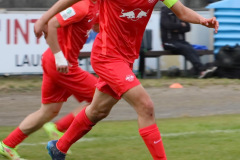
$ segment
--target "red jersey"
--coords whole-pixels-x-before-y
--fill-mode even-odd
[[[100,14],[99,18],[100,24],[100,32],[96,38],[92,52],[92,56],[96,56],[98,55],[115,58],[121,58],[130,63],[133,63],[138,57],[144,31],[152,13],[154,7],[158,0],[100,0]],[[169,7],[174,4],[178,0],[160,0]]]
[[[88,37],[88,35],[94,24],[98,22],[99,6],[97,2],[93,2],[90,0],[83,0],[61,12],[55,16],[60,24],[61,28],[58,28],[58,39],[60,47],[63,52],[65,57],[68,61],[73,67],[78,67],[78,58],[80,51],[85,43]]]
[[[144,31],[147,24],[149,20],[154,7],[158,0],[100,0],[100,13],[99,17],[100,25],[100,32],[97,36],[95,40],[93,49],[92,54],[93,56],[101,54],[107,57],[120,58],[125,60],[130,63],[133,63],[136,58],[138,58],[139,52]]]

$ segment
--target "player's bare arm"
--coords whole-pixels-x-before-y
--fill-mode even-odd
[[[56,17],[53,17],[53,18],[49,20],[48,25],[48,33],[45,37],[46,41],[50,48],[53,53],[56,53],[60,51],[61,50],[58,42],[57,35],[57,30],[60,26],[60,25]]]
[[[46,36],[45,36],[47,44],[49,45],[49,47],[54,54],[55,60],[57,71],[61,72],[62,73],[67,73],[68,71],[68,63],[65,57],[64,56],[63,52],[62,52],[59,44],[58,41],[57,29],[61,26],[60,25],[56,17],[53,17],[53,18],[49,20],[48,25],[48,32]]]
[[[219,23],[216,19],[215,17],[209,18],[208,19],[203,17],[196,12],[187,7],[186,7],[179,1],[177,1],[170,9],[173,11],[178,18],[184,21],[196,24],[200,24],[205,26],[209,28],[214,28],[216,34],[218,31]]]
[[[79,1],[82,1],[80,0],[60,0],[56,2],[48,11],[44,13],[40,19],[35,23],[34,28],[34,32],[36,37],[39,38],[43,35],[43,29],[45,24],[55,15],[61,11],[67,8],[68,7],[69,7],[75,3]]]

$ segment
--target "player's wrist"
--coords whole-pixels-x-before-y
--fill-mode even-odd
[[[199,24],[204,25],[205,25],[207,21],[206,18],[202,17],[200,17],[199,20]]]
[[[68,63],[62,51],[60,51],[54,54],[56,66],[57,65],[65,66],[69,64]]]

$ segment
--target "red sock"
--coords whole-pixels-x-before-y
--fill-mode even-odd
[[[61,152],[66,153],[72,144],[74,143],[90,131],[95,124],[90,121],[86,115],[85,110],[86,110],[86,106],[75,118],[69,128],[64,134],[58,141],[57,143],[57,147]]]
[[[3,141],[4,144],[12,148],[14,148],[19,144],[26,138],[29,136],[27,135],[25,135],[19,128],[18,126],[17,128],[10,133]]]
[[[70,113],[67,115],[55,122],[56,126],[59,131],[64,132],[68,129],[75,117],[74,116],[72,113]]]
[[[139,132],[152,156],[154,160],[167,160],[166,155],[165,153],[163,144],[160,133],[156,124],[154,124],[147,127],[140,129],[139,128]]]

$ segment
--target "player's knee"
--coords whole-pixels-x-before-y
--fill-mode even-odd
[[[47,119],[51,119],[57,116],[58,115],[61,108],[62,107],[58,104],[53,103],[51,104],[42,104],[42,105],[38,112],[40,112],[41,115]]]
[[[154,112],[154,105],[151,99],[143,102],[143,106],[140,108],[142,108],[141,113],[146,116],[153,116]]]
[[[59,111],[55,110],[49,110],[48,112],[44,112],[42,113],[45,118],[48,119],[52,119],[56,117],[59,113]]]

